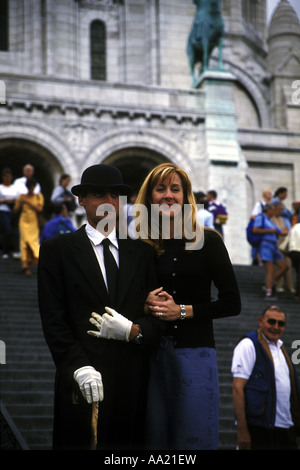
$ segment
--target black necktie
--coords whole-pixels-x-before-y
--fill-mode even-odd
[[[114,257],[109,248],[110,243],[109,239],[105,238],[102,242],[103,246],[104,260],[108,287],[110,302],[110,306],[115,306],[117,290],[118,267]]]

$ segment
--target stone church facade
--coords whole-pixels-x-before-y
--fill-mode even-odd
[[[225,28],[223,47],[223,70],[217,70],[218,50],[214,50],[208,71],[200,77],[197,86],[193,88],[186,51],[186,43],[196,11],[192,0],[3,0],[0,8],[0,168],[10,166],[16,177],[20,176],[23,164],[32,163],[47,201],[61,173],[70,173],[73,185],[77,183],[84,168],[99,162],[110,163],[119,167],[126,182],[137,189],[149,170],[161,162],[171,161],[184,168],[190,176],[195,190],[215,189],[229,210],[229,218],[225,228],[225,240],[233,263],[244,264],[250,263],[250,250],[245,238],[245,229],[251,209],[265,187],[287,186],[289,190],[287,205],[300,197],[300,31],[299,19],[287,0],[281,0],[267,29],[265,0],[222,0],[222,12]]]

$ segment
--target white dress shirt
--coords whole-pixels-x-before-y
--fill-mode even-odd
[[[5,184],[0,184],[0,200],[4,201],[7,199],[11,199],[15,200],[16,199],[18,195],[15,186],[12,184],[8,186],[4,185]],[[9,205],[4,203],[0,203],[0,211],[2,211],[10,213],[11,209]]]
[[[208,227],[214,229],[215,229],[214,222],[214,218],[212,213],[207,210],[203,208],[197,211],[197,218],[199,222],[202,226]]]
[[[25,194],[29,193],[28,192],[28,189],[26,185],[27,179],[26,177],[21,177],[17,179],[13,183],[15,187],[18,195]],[[34,194],[37,194],[41,192],[41,187],[39,183],[37,182],[35,187],[34,190]]]
[[[100,232],[94,228],[87,222],[86,227],[86,231],[87,235],[91,242],[93,248],[95,253],[107,288],[107,280],[105,266],[104,262],[103,247],[102,242],[104,238],[108,238],[111,243],[109,247],[113,255],[118,266],[119,266],[119,250],[118,241],[115,229],[106,237]]]

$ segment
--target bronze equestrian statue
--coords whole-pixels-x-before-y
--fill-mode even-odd
[[[219,50],[219,69],[222,69],[222,42],[224,31],[224,25],[221,13],[221,0],[193,0],[193,2],[197,8],[196,14],[194,20],[189,37],[187,47],[187,54],[189,59],[190,71],[193,78],[193,85],[195,85],[197,78],[195,72],[195,66],[197,63],[201,63],[201,73],[208,69],[209,62],[212,51],[217,45]]]

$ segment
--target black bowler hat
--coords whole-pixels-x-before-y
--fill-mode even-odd
[[[118,168],[111,165],[103,164],[97,164],[92,166],[85,169],[81,177],[81,184],[72,187],[71,191],[74,195],[78,196],[87,190],[95,190],[112,189],[120,192],[121,195],[127,195],[131,193],[132,189],[130,186],[123,184],[122,175]]]

